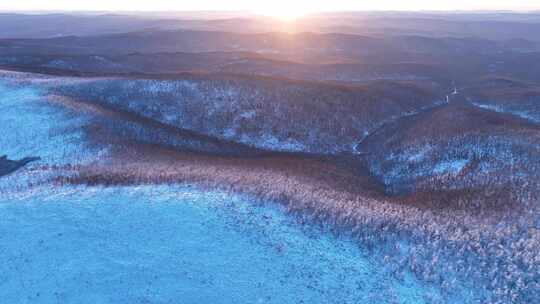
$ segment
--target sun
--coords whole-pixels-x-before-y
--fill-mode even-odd
[[[311,13],[308,7],[306,7],[300,3],[294,3],[294,0],[292,0],[288,3],[281,1],[275,1],[274,5],[270,4],[266,4],[255,9],[252,11],[256,14],[274,18],[286,21],[292,21],[303,17]]]

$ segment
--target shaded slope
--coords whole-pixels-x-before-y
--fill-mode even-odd
[[[20,169],[30,163],[36,161],[40,160],[40,158],[38,157],[27,157],[20,160],[11,160],[7,159],[7,156],[3,156],[1,157],[0,158],[0,177],[14,172]]]
[[[2,56],[0,60],[0,64],[3,68],[16,70],[55,74],[96,76],[97,75],[142,75],[147,74],[160,75],[186,72],[244,74],[276,77],[305,80],[330,81],[336,81],[353,83],[380,80],[434,81],[438,83],[450,83],[443,66],[435,64],[418,62],[390,63],[358,63],[354,62],[346,63],[305,63],[295,62],[293,58],[249,52],[208,52],[206,53],[135,53],[124,55],[85,55],[51,54],[40,55],[36,54],[13,54]]]
[[[510,78],[488,78],[474,84],[466,90],[474,105],[485,109],[503,113],[511,114],[528,120],[533,122],[540,123],[540,86],[536,83],[525,82]]]
[[[361,86],[348,86],[270,78],[223,75],[200,75],[185,74],[174,77],[136,79],[122,78],[92,81],[79,84],[61,86],[54,90],[60,95],[83,99],[150,118],[161,123],[268,150],[320,153],[352,152],[355,143],[386,119],[433,105],[438,102],[438,87],[421,87],[413,83],[401,82],[376,82]]]
[[[539,184],[540,127],[521,118],[476,108],[465,103],[455,103],[428,111],[416,116],[407,117],[387,126],[365,142],[366,160],[372,174],[384,183],[390,193],[428,193],[449,191],[450,196],[443,200],[449,204],[465,206],[479,204],[489,208],[521,201],[527,204],[535,202],[528,195],[535,192]]]

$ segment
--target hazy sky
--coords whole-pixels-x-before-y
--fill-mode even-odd
[[[481,10],[492,9],[502,9],[525,10],[540,9],[540,0],[370,0],[366,1],[358,0],[272,0],[268,1],[254,0],[0,0],[0,10],[131,10],[153,11],[174,10],[240,10],[272,15],[294,16],[319,11],[362,10],[462,10],[477,9]]]

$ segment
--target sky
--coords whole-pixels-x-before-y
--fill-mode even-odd
[[[291,17],[300,16],[315,12],[338,11],[385,10],[535,10],[540,9],[540,0],[375,0],[364,1],[360,0],[272,0],[268,1],[254,0],[127,0],[0,0],[0,10],[93,10],[124,11],[182,11],[205,10],[216,10],[247,11],[255,13],[276,16]]]

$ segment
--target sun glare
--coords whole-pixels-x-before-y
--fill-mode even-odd
[[[295,4],[292,0],[290,4],[284,5],[279,2],[273,6],[269,4],[254,10],[256,14],[270,17],[287,21],[295,20],[305,16],[310,13],[309,9],[299,4]]]

